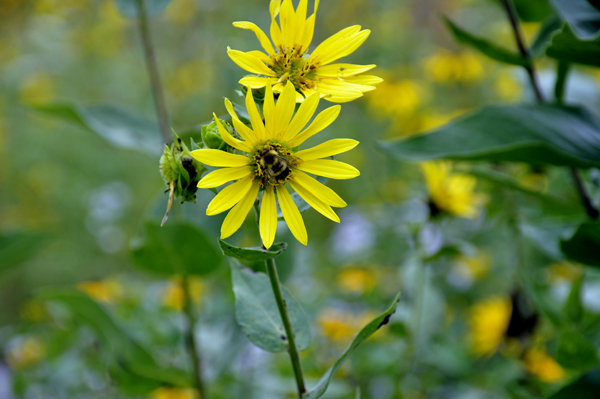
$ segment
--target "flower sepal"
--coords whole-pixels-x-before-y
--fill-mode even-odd
[[[208,124],[201,127],[201,135],[204,146],[204,148],[214,149],[226,151],[230,150],[231,148],[223,139],[219,131],[217,124],[215,120]],[[229,133],[229,134],[234,135],[233,129],[230,124],[223,120],[218,119],[221,123]]]

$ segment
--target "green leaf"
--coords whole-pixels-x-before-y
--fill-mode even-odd
[[[287,243],[283,242],[273,244],[268,250],[261,247],[243,248],[233,246],[219,239],[219,244],[224,255],[252,262],[259,262],[276,258],[287,249]]]
[[[215,271],[222,263],[223,259],[209,238],[201,230],[190,224],[170,220],[162,229],[157,223],[149,222],[145,224],[145,238],[143,242],[133,247],[131,252],[132,258],[137,265],[146,270],[164,276],[171,276],[176,274],[205,275]]]
[[[600,43],[598,40],[592,41],[583,41],[578,39],[566,25],[561,32],[552,37],[551,44],[546,50],[546,56],[565,62],[577,63],[596,67],[600,67]]]
[[[384,150],[397,159],[412,161],[420,161],[436,159],[507,161],[585,168],[600,167],[600,121],[583,107],[548,104],[532,104],[528,105],[498,107],[490,106],[454,120],[435,131],[403,140],[385,142],[381,144]]]
[[[34,106],[34,108],[49,115],[80,126],[97,134],[110,144],[117,148],[134,150],[153,155],[160,154],[164,148],[157,123],[149,119],[144,115],[122,107],[110,105],[94,106],[86,107],[78,104],[62,103],[56,103]]]
[[[118,8],[123,15],[130,18],[136,18],[138,15],[137,0],[114,0]],[[151,16],[156,15],[163,11],[169,4],[172,0],[145,0],[147,14]]]
[[[560,334],[556,359],[558,363],[567,368],[583,371],[590,369],[596,366],[600,363],[596,347],[578,331],[567,329],[563,329]]]
[[[100,339],[101,344],[109,348],[115,359],[114,367],[123,369],[136,376],[135,381],[140,377],[151,382],[146,384],[149,390],[153,385],[152,381],[183,387],[191,386],[191,376],[185,371],[177,369],[164,369],[158,366],[150,353],[137,342],[126,334],[104,308],[82,292],[71,288],[65,289],[45,289],[38,292],[38,297],[43,300],[48,300],[58,302],[65,306],[77,319],[90,327]]]
[[[343,364],[353,351],[362,343],[384,325],[388,323],[391,316],[395,311],[400,297],[399,293],[395,298],[390,307],[384,312],[378,316],[363,328],[355,337],[349,346],[342,355],[325,374],[313,389],[303,394],[301,399],[315,399],[321,397],[326,391],[334,374],[341,368]]]
[[[556,16],[550,16],[542,25],[535,39],[530,48],[530,53],[533,58],[538,58],[544,55],[547,47],[549,46],[551,37],[563,26],[562,20]]]
[[[593,6],[589,0],[551,0],[560,15],[569,25],[577,37],[583,40],[589,40],[598,37],[598,33],[600,30],[600,9]]]
[[[531,62],[519,54],[510,51],[496,45],[485,39],[476,36],[464,30],[453,23],[449,19],[445,18],[445,22],[454,36],[458,41],[467,45],[477,50],[483,54],[497,61],[513,65],[524,66],[528,66]]]
[[[557,392],[548,398],[550,399],[597,399],[600,391],[600,367],[586,373],[576,380],[564,386]]]
[[[564,312],[570,321],[571,320],[575,325],[579,325],[584,315],[584,309],[581,298],[582,292],[582,286],[585,280],[585,274],[581,274],[583,275],[573,283],[568,297],[564,307]]]
[[[43,233],[29,232],[20,232],[14,231],[0,234],[0,273],[6,271],[15,266],[17,266],[35,255],[45,242],[45,236]]]
[[[287,343],[285,332],[268,276],[263,273],[257,273],[240,265],[236,261],[231,264],[233,288],[235,296],[236,318],[242,330],[255,345],[267,351],[274,352],[286,351]],[[310,326],[306,314],[296,300],[286,288],[282,285],[282,292],[288,311],[298,349],[303,350],[307,349],[310,343]]]
[[[549,4],[547,0],[514,0],[513,2],[518,15],[520,19],[525,22],[540,22],[544,21],[547,17],[551,15],[553,11]]]
[[[580,225],[570,239],[562,240],[560,244],[561,250],[566,257],[574,261],[592,266],[600,267],[600,222],[587,222]]]

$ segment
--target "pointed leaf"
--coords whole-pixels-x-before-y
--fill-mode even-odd
[[[315,399],[320,397],[325,393],[334,374],[341,368],[343,364],[353,351],[363,342],[372,335],[380,328],[388,323],[391,316],[395,311],[400,297],[399,293],[395,298],[390,307],[384,312],[378,316],[363,328],[355,337],[349,346],[343,354],[325,374],[313,389],[303,394],[301,399]]]
[[[420,161],[436,159],[507,161],[577,167],[581,168],[600,167],[600,121],[592,114],[582,107],[572,106],[532,104],[528,105],[496,107],[490,106],[454,120],[437,130],[425,135],[421,135],[398,141],[382,142],[382,148],[395,158],[410,161]]]
[[[592,266],[600,267],[600,222],[587,222],[580,225],[575,232],[569,239],[561,241],[560,245],[562,253],[568,258],[577,262]]]
[[[576,37],[568,26],[565,26],[561,32],[553,36],[550,45],[546,50],[546,56],[565,62],[576,63],[597,67],[600,67],[600,44],[599,40],[591,41],[582,41]]]
[[[530,53],[533,58],[538,58],[544,55],[546,49],[550,44],[550,40],[553,35],[562,28],[563,24],[562,20],[556,16],[550,16],[542,25],[535,39],[530,48]]]
[[[267,351],[274,352],[281,352],[287,349],[287,341],[284,328],[281,319],[268,276],[263,273],[257,273],[240,265],[236,262],[232,262],[231,269],[236,308],[236,318],[242,330],[255,345]],[[288,290],[282,285],[282,292],[288,311],[298,349],[303,350],[307,349],[310,343],[310,326],[306,315],[301,307]]]
[[[598,38],[600,29],[600,9],[591,4],[593,0],[551,0],[560,15],[569,25],[577,37],[583,40],[588,40]]]
[[[219,244],[224,255],[252,262],[260,262],[269,259],[273,259],[277,257],[286,250],[287,246],[286,242],[278,243],[274,243],[268,250],[261,247],[246,248],[236,247],[227,243],[223,240],[219,240]]]

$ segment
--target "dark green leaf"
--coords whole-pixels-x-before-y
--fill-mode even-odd
[[[598,33],[600,30],[600,10],[592,5],[589,0],[551,0],[561,16],[569,25],[577,37],[583,40],[588,40],[598,37]]]
[[[138,0],[114,0],[121,13],[126,16],[132,18],[136,18],[138,15],[138,6],[137,4]],[[148,15],[154,15],[158,14],[166,8],[172,0],[145,0],[146,10]]]
[[[143,115],[125,108],[111,105],[86,107],[77,104],[60,103],[43,104],[34,108],[47,114],[71,123],[76,124],[97,134],[112,145],[118,148],[135,150],[154,155],[161,153],[163,148],[159,129],[157,124]]]
[[[268,276],[263,273],[258,273],[239,265],[236,261],[231,264],[233,288],[235,294],[236,318],[242,330],[255,345],[270,352],[281,352],[286,350],[286,337],[284,329]],[[301,307],[288,290],[282,285],[283,295],[288,311],[298,349],[305,350],[310,345],[310,326],[306,315]]]
[[[142,244],[135,246],[132,250],[132,258],[137,265],[146,270],[165,276],[171,276],[177,274],[204,275],[213,272],[222,264],[223,259],[209,238],[198,228],[190,224],[173,221],[169,221],[161,228],[158,224],[151,222],[145,224],[146,235]]]
[[[13,232],[0,234],[0,273],[20,264],[21,263],[34,256],[41,247],[44,242],[45,235],[41,233],[29,232],[18,232]]]
[[[546,50],[546,56],[562,61],[587,65],[596,67],[600,67],[600,43],[598,40],[592,41],[582,41],[575,37],[569,27],[565,26],[561,32],[552,37],[551,44]]]
[[[600,267],[600,222],[587,222],[580,225],[575,232],[569,239],[561,241],[560,247],[564,255],[571,260],[592,266]]]
[[[395,311],[398,302],[400,298],[400,293],[395,298],[390,307],[384,312],[378,316],[363,328],[355,337],[349,346],[342,355],[325,374],[313,389],[302,395],[302,399],[315,399],[320,397],[325,393],[334,374],[341,368],[343,364],[350,355],[359,345],[376,332],[379,328],[388,323],[391,316]]]
[[[236,247],[229,244],[222,240],[219,240],[219,244],[222,250],[224,255],[252,262],[257,262],[264,261],[268,259],[273,259],[277,257],[286,250],[287,246],[285,242],[273,244],[268,250],[261,247],[245,248]]]
[[[381,144],[384,150],[397,159],[412,161],[420,161],[437,159],[507,161],[585,168],[600,166],[600,123],[593,114],[580,107],[549,104],[534,104],[528,105],[497,107],[486,107],[467,116],[456,119],[432,133],[421,135],[398,141],[385,142]]]
[[[600,363],[596,347],[579,332],[574,330],[564,329],[561,333],[559,340],[556,360],[564,367],[576,370],[584,371],[596,366]]]
[[[565,304],[564,311],[569,320],[575,324],[575,325],[579,325],[584,315],[584,310],[581,298],[582,290],[582,286],[585,280],[585,274],[581,274],[583,275],[573,283],[569,295]]]
[[[547,0],[514,0],[514,5],[518,15],[521,20],[525,22],[541,22],[548,18],[553,12]]]
[[[519,54],[509,51],[494,44],[485,39],[476,36],[462,29],[447,19],[444,19],[447,25],[457,40],[477,50],[483,54],[497,61],[504,63],[521,66],[527,66],[531,62]]]
[[[600,391],[600,368],[588,372],[576,380],[563,387],[557,392],[548,398],[550,399],[597,399]]]
[[[563,23],[557,16],[552,16],[545,21],[541,27],[533,43],[530,48],[530,53],[532,57],[537,58],[543,56],[547,47],[549,46],[551,37],[562,27]]]

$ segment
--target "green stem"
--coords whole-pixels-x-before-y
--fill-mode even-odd
[[[298,350],[296,344],[291,322],[290,321],[285,301],[283,297],[280,283],[274,259],[268,259],[266,262],[266,266],[271,285],[287,337],[287,346],[297,385],[298,393],[298,398],[301,399],[302,395],[306,391],[302,368]]]
[[[580,172],[574,168],[570,169],[572,179],[587,213],[590,218],[595,219],[599,219],[600,211],[593,203],[584,185]],[[517,15],[511,0],[502,0],[512,26],[515,39],[521,55],[527,60],[532,61],[530,55],[524,44]],[[536,73],[532,62],[530,62],[526,68],[528,73],[533,90],[539,103],[543,103],[545,101],[538,85]],[[564,91],[564,85],[566,80],[566,76],[568,72],[568,66],[562,66],[563,72],[559,63],[558,80],[555,89],[555,93],[559,102],[561,102]],[[561,78],[561,73],[564,75]]]
[[[190,293],[190,284],[188,275],[183,275],[182,278],[181,285],[184,295],[184,313],[186,314],[187,318],[186,342],[191,358],[193,366],[195,383],[200,399],[206,399],[206,393],[202,377],[201,367],[201,363],[198,350],[198,346],[195,335],[194,330],[196,323],[192,300]]]
[[[554,92],[556,101],[561,104],[563,101],[568,73],[570,69],[570,65],[568,62],[560,61],[559,60],[557,68],[557,75]]]
[[[165,103],[164,96],[153,45],[151,38],[146,6],[146,0],[136,0],[138,12],[138,23],[144,51],[146,66],[150,80],[154,103],[158,117],[162,137],[165,142],[171,142],[171,136],[169,118],[168,112]]]

